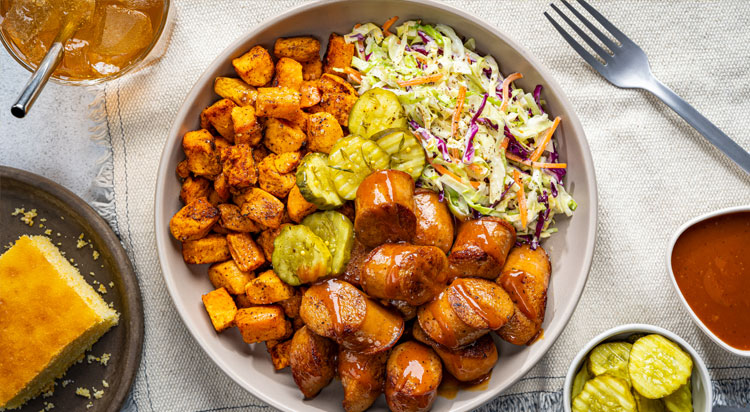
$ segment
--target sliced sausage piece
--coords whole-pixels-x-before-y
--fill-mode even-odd
[[[471,383],[481,381],[489,376],[491,371],[498,359],[498,350],[492,338],[489,334],[483,336],[473,343],[469,345],[456,349],[449,349],[444,347],[433,340],[422,330],[418,323],[415,322],[412,333],[415,339],[432,347],[441,359],[446,370],[459,381]]]
[[[499,336],[508,342],[518,345],[528,344],[533,341],[540,331],[544,319],[551,267],[548,255],[540,245],[534,250],[528,245],[522,245],[513,249],[507,259],[500,276],[497,281],[509,294],[516,307],[514,315],[506,325],[497,331]]]
[[[472,327],[461,320],[451,307],[448,297],[448,287],[436,297],[437,298],[419,307],[417,319],[422,329],[434,340],[445,347],[452,348],[457,348],[472,343],[480,337],[488,333],[490,329],[480,329]]]
[[[456,239],[449,256],[452,277],[480,277],[494,280],[499,276],[510,249],[514,246],[516,238],[515,228],[501,218],[491,217],[483,217],[479,219],[464,222],[459,227]]]
[[[364,262],[371,250],[371,248],[365,246],[355,237],[350,257],[344,272],[339,278],[357,287],[360,287],[361,272]]]
[[[395,347],[387,361],[385,393],[387,404],[391,411],[398,412],[418,412],[430,410],[436,396],[439,385],[442,379],[442,367],[440,359],[430,347],[414,341],[408,341]]]
[[[338,356],[338,373],[344,389],[344,397],[343,404],[345,412],[362,412],[369,408],[384,390],[386,362],[388,358],[389,352],[385,351],[372,355],[368,355],[340,348]]]
[[[418,245],[435,246],[439,248],[446,254],[450,251],[454,238],[454,227],[452,215],[445,201],[440,201],[438,194],[433,191],[421,188],[416,190],[414,197],[416,210],[417,224],[416,233],[413,242]]]
[[[398,244],[388,243],[375,248],[364,261],[361,272],[361,286],[366,293],[374,298],[402,300],[413,306],[418,306],[425,303],[431,299],[445,287],[447,280],[447,275],[446,271],[448,263],[445,255],[439,248],[432,246],[416,246],[402,243]]]
[[[296,331],[291,341],[289,352],[289,359],[293,377],[295,382],[306,398],[313,398],[326,386],[330,383],[335,373],[336,344],[331,340],[313,333],[308,328],[304,326]]]
[[[416,219],[414,197],[414,181],[407,173],[395,170],[381,170],[373,173],[363,180],[358,189],[355,200],[355,233],[359,241],[366,246],[375,247],[388,242],[411,241],[416,231]]]
[[[300,308],[300,316],[306,325],[315,333],[333,339],[344,348],[368,354],[372,354],[389,349],[397,342],[404,329],[404,321],[400,315],[387,309],[368,297],[354,286],[344,281],[336,279],[331,279],[311,286],[304,294]]]

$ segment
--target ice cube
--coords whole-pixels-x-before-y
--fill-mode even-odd
[[[93,73],[88,57],[89,44],[87,41],[79,39],[71,39],[65,43],[63,58],[59,71],[61,75],[72,77],[88,77],[94,74]]]
[[[124,7],[129,9],[144,10],[156,8],[162,8],[165,0],[118,0],[118,3]]]
[[[63,14],[48,0],[15,0],[11,5],[2,22],[2,28],[9,36],[15,45],[27,59],[34,63],[38,63],[42,59],[61,27]]]
[[[115,5],[108,5],[105,10],[102,19],[99,23],[98,38],[92,48],[94,52],[104,56],[115,56],[130,59],[149,45],[154,36],[150,18],[145,14],[139,11],[126,9]]]

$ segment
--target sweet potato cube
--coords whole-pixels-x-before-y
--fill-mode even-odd
[[[356,91],[351,84],[341,77],[327,73],[322,75],[317,84],[322,94],[336,93],[349,94],[354,96],[358,95]]]
[[[248,301],[246,296],[242,293],[234,296],[235,302],[238,308],[245,308],[257,306]]]
[[[186,263],[193,264],[203,264],[221,262],[230,259],[231,255],[225,235],[221,234],[210,234],[200,239],[183,242],[182,247],[183,258]]]
[[[274,248],[274,242],[276,238],[284,227],[291,225],[289,224],[282,224],[277,228],[267,229],[260,233],[257,239],[257,243],[260,245],[267,260],[271,262]]]
[[[290,298],[294,296],[294,288],[281,280],[272,269],[262,273],[245,285],[245,295],[250,302],[257,305],[276,303]]]
[[[289,58],[300,62],[304,62],[320,59],[320,42],[315,38],[308,36],[301,37],[278,38],[274,45],[274,55],[279,58]]]
[[[313,114],[308,117],[308,148],[312,151],[328,153],[336,142],[343,137],[343,131],[337,119],[333,114],[325,112],[321,112]]]
[[[291,220],[297,223],[299,223],[308,215],[316,211],[317,209],[316,205],[309,202],[303,197],[299,189],[295,184],[290,191],[287,200],[287,211]]]
[[[284,214],[284,204],[278,199],[269,193],[259,188],[253,188],[245,203],[241,207],[242,214],[249,217],[256,222],[268,228],[278,228],[282,221]]]
[[[299,164],[302,157],[300,152],[286,152],[282,154],[273,155],[269,155],[273,160],[274,165],[276,169],[281,173],[290,173],[294,172]]]
[[[249,344],[261,342],[269,340],[279,340],[288,337],[292,332],[291,325],[289,321],[285,319],[283,309],[279,305],[260,306],[238,309],[234,322],[239,329],[245,342]]]
[[[233,108],[231,114],[235,135],[234,134],[235,143],[240,144],[247,144],[251,146],[254,146],[258,144],[262,138],[262,126],[255,115],[255,109],[251,106],[245,106],[243,107],[237,107]]]
[[[261,46],[257,45],[240,57],[232,60],[232,64],[240,78],[249,85],[257,87],[267,85],[273,77],[274,69],[273,61],[267,50]]]
[[[234,204],[222,203],[217,206],[220,212],[219,225],[229,231],[245,233],[251,233],[260,232],[261,228],[249,218],[241,214],[240,207]]]
[[[223,173],[226,177],[228,185],[235,188],[247,188],[257,182],[257,173],[254,160],[252,154],[252,148],[246,144],[239,144],[227,148],[224,152],[223,169]]]
[[[216,150],[215,139],[208,130],[202,129],[201,130],[188,132],[184,135],[182,144],[187,160],[187,166],[190,171],[196,175],[212,178],[216,175],[221,172],[221,165],[219,161],[219,155]]]
[[[285,120],[279,119],[269,119],[266,123],[266,128],[265,137],[263,141],[265,146],[274,153],[281,153],[298,151],[306,140],[306,135],[300,128]]]
[[[237,106],[254,106],[257,93],[256,89],[240,79],[225,77],[217,77],[214,82],[214,92],[223,98],[232,100]]]
[[[331,73],[343,76],[343,72],[335,69],[341,70],[351,66],[351,61],[354,55],[355,49],[354,44],[346,42],[343,36],[333,33],[329,37],[328,48],[325,57],[325,65],[323,71],[326,73]]]
[[[357,99],[355,95],[340,93],[330,93],[326,94],[323,94],[319,105],[322,111],[330,113],[336,118],[340,125],[345,126],[348,124],[348,118],[351,110]]]
[[[321,93],[318,87],[316,82],[312,81],[303,81],[300,87],[300,107],[305,108],[311,107],[319,103],[321,98]]]
[[[190,176],[190,171],[188,167],[188,163],[186,159],[179,162],[176,168],[176,173],[180,179],[185,179]]]
[[[211,189],[211,183],[209,180],[202,177],[187,177],[182,184],[180,194],[180,198],[183,203],[187,204],[199,198],[206,198],[209,196]]]
[[[227,99],[222,99],[202,111],[205,117],[220,135],[231,142],[234,141],[234,130],[231,117],[232,109],[238,106],[231,100]]]
[[[205,308],[216,331],[220,332],[234,325],[234,320],[238,310],[234,301],[225,288],[220,288],[201,296]]]
[[[219,211],[204,198],[199,198],[190,202],[174,215],[170,221],[170,232],[176,239],[182,242],[189,240],[199,239],[207,234],[211,228],[219,219]]]
[[[302,66],[300,63],[290,58],[283,57],[276,63],[276,78],[279,87],[285,87],[294,90],[299,91],[303,81]]]
[[[322,74],[322,61],[316,58],[316,59],[306,62],[302,62],[303,70],[303,80],[307,81],[311,81],[316,80],[320,78]]]
[[[262,189],[279,198],[286,197],[293,186],[296,186],[296,178],[294,173],[289,172],[281,173],[276,166],[277,162],[277,155],[270,155],[263,159],[258,166],[259,184]],[[283,155],[293,153],[297,154],[297,152],[290,152]],[[286,164],[282,162],[282,167]]]
[[[217,195],[218,199],[221,203],[228,201],[231,195],[230,188],[227,182],[226,176],[222,172],[214,179],[213,184],[213,188]]]
[[[209,267],[208,272],[209,278],[212,284],[216,288],[225,288],[230,294],[235,295],[244,294],[245,290],[245,285],[254,278],[253,272],[242,272],[233,260],[226,260],[228,261],[213,264]]]
[[[288,119],[293,117],[300,108],[300,93],[296,90],[285,87],[264,87],[258,89],[258,93],[255,107],[257,116],[267,117],[282,118]]]
[[[230,254],[240,270],[246,272],[251,272],[264,264],[266,260],[260,247],[256,244],[248,233],[229,233],[226,238]]]
[[[286,316],[290,318],[295,318],[299,317],[300,308],[302,299],[303,292],[299,289],[295,289],[294,292],[295,292],[294,296],[282,301],[278,302],[279,306],[280,304],[284,310]]]
[[[275,370],[280,370],[285,368],[290,365],[289,354],[289,350],[291,346],[291,339],[281,342],[276,342],[273,344],[269,345],[270,341],[266,341],[267,346],[267,350],[271,358]]]

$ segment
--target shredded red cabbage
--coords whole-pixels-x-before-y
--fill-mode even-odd
[[[542,107],[540,99],[540,95],[542,90],[542,85],[537,85],[534,90],[532,94],[534,99],[542,114],[544,114],[545,113],[543,108]]]
[[[498,124],[487,118],[478,118],[476,123],[479,123],[491,128],[495,130],[499,130],[499,128]]]
[[[477,120],[484,109],[485,106],[488,99],[488,94],[484,94],[482,102],[481,102],[479,107],[475,113],[471,120],[471,124],[473,124],[477,122]]]
[[[492,70],[489,68],[484,68],[483,71],[483,73],[488,79],[491,78]]]
[[[501,194],[499,198],[492,206],[492,208],[494,208],[498,206],[502,201],[507,193],[508,193],[509,189],[513,186],[514,182],[511,182],[505,186],[504,190]]]
[[[424,43],[427,44],[431,42],[434,42],[434,39],[424,32],[420,30],[418,30],[417,33]]]
[[[428,52],[426,48],[423,44],[415,44],[411,45],[411,47],[412,50],[420,53],[424,55],[428,55]]]
[[[465,163],[471,163],[475,152],[473,144],[473,140],[478,131],[478,127],[476,123],[472,123],[467,134],[467,143],[464,152],[462,160]]]
[[[557,182],[561,184],[563,178],[566,174],[567,170],[563,168],[552,169],[544,168],[543,171],[548,174],[556,178]],[[553,139],[553,149],[549,156],[549,161],[552,163],[557,163],[559,159],[559,155],[556,149],[556,144]],[[556,182],[552,181],[552,195],[557,198],[557,191],[554,184]]]
[[[558,196],[558,192],[556,187],[556,183],[553,181],[551,181],[551,192],[552,196],[556,198]]]
[[[526,159],[530,155],[530,151],[523,147],[512,134],[506,124],[504,131],[504,135],[508,138],[509,142],[507,152],[512,153],[522,158],[522,159]]]
[[[439,202],[443,202],[445,198],[444,190],[442,189],[440,189],[438,194],[439,196]]]
[[[538,247],[541,233],[543,229],[544,225],[546,221],[549,217],[549,202],[547,192],[543,190],[543,194],[538,195],[538,201],[542,203],[546,206],[545,210],[537,217],[537,221],[535,230],[535,234],[531,241],[531,247],[534,251]]]
[[[409,120],[409,124],[413,131],[413,132],[418,134],[422,136],[423,140],[435,140],[438,147],[445,161],[450,162],[451,160],[450,156],[448,152],[446,144],[443,140],[438,137],[433,135],[426,129],[413,120]]]

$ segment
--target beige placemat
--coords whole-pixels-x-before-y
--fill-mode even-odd
[[[714,391],[718,404],[750,404],[750,361],[727,354],[697,330],[677,300],[665,271],[664,256],[669,236],[683,221],[717,208],[750,203],[750,179],[666,107],[645,92],[615,89],[591,70],[553,30],[542,14],[548,1],[457,0],[448,2],[487,20],[527,48],[547,66],[566,91],[585,128],[595,163],[600,200],[598,242],[587,287],[568,327],[543,360],[528,375],[482,410],[560,410],[561,390],[566,369],[579,348],[599,332],[622,323],[641,322],[664,326],[685,338],[704,357],[714,380]],[[143,360],[127,411],[195,411],[260,410],[269,408],[236,385],[215,366],[192,339],[173,306],[164,284],[155,248],[153,202],[157,166],[169,127],[186,93],[213,58],[244,31],[300,2],[294,1],[203,0],[174,2],[177,20],[168,51],[162,60],[137,76],[107,85],[101,95],[104,126],[112,147],[115,225],[135,264],[143,292],[146,317],[146,337]],[[647,1],[599,2],[595,5],[647,52],[655,74],[746,148],[750,148],[750,41],[750,3],[737,1],[677,1],[667,4]]]

